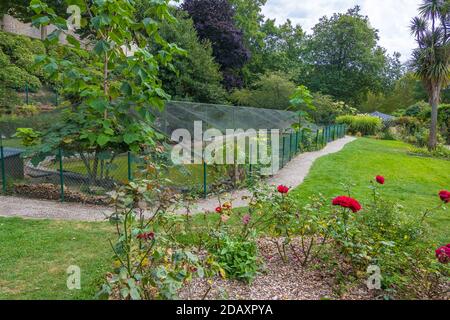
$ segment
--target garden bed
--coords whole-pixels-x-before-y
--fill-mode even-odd
[[[288,262],[284,263],[278,254],[273,240],[266,238],[262,238],[257,241],[261,258],[265,267],[250,285],[241,281],[233,280],[226,280],[216,276],[212,281],[211,289],[207,280],[201,279],[195,279],[180,292],[180,298],[185,299],[199,300],[204,299],[210,300],[215,299],[246,300],[311,300],[336,299],[367,300],[376,298],[376,292],[371,292],[361,283],[354,284],[352,288],[347,288],[346,293],[341,295],[338,293],[335,275],[327,269],[321,269],[321,261],[315,261],[314,267],[302,267],[296,257],[290,255]]]

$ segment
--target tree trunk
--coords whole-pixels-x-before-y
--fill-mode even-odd
[[[41,26],[40,29],[41,35],[41,39],[42,41],[46,40],[47,36],[47,26]]]
[[[436,150],[437,144],[437,132],[438,112],[438,108],[440,100],[440,93],[441,89],[440,85],[433,85],[431,91],[430,99],[431,111],[431,121],[429,141],[428,145],[428,149],[431,151]]]

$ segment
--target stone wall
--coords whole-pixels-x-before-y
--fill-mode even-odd
[[[16,34],[21,35],[27,36],[32,38],[41,39],[42,36],[46,37],[46,34],[50,34],[51,32],[55,30],[55,27],[51,25],[47,27],[45,31],[43,36],[41,31],[41,30],[32,26],[31,23],[23,23],[11,16],[5,14],[0,20],[0,29],[3,31]],[[63,33],[60,36],[60,44],[67,44],[66,37]]]

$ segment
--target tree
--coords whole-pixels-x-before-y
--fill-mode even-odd
[[[435,150],[437,146],[437,133],[438,111],[442,89],[446,87],[450,81],[450,69],[449,65],[450,57],[450,47],[449,43],[450,29],[450,5],[448,1],[440,0],[424,0],[419,9],[420,16],[413,19],[411,23],[411,32],[415,37],[419,47],[413,51],[412,65],[417,75],[422,81],[427,92],[432,111],[431,112],[430,135],[428,145],[429,150]]]
[[[250,52],[245,46],[243,32],[236,27],[235,19],[235,12],[228,0],[185,0],[181,7],[183,10],[187,11],[194,22],[194,25],[200,38],[211,42],[215,59],[220,64],[224,79],[223,83],[228,90],[242,86],[242,81],[241,70],[250,57]]]
[[[231,94],[230,99],[235,103],[239,105],[248,106],[259,108],[276,109],[284,110],[288,108],[290,104],[290,98],[295,90],[295,84],[287,79],[286,77],[279,73],[269,73],[260,76],[259,80],[254,83],[250,89],[244,89],[236,90]]]
[[[336,99],[358,107],[369,91],[378,92],[382,90],[383,76],[386,64],[385,50],[377,45],[378,31],[370,26],[368,18],[360,15],[360,8],[357,6],[344,14],[334,14],[331,18],[325,17],[321,18],[319,23],[314,26],[312,35],[308,41],[305,55],[305,59],[310,69],[303,73],[303,78],[297,81],[307,84],[312,91],[319,91],[325,94],[331,95]]]
[[[261,26],[261,31],[264,36],[263,42],[255,44],[257,47],[252,50],[252,58],[246,66],[246,74],[247,82],[250,84],[257,80],[260,75],[270,72],[279,72],[287,74],[290,79],[298,80],[299,76],[302,72],[304,65],[301,58],[303,54],[305,39],[305,33],[300,25],[293,25],[291,21],[287,20],[284,24],[277,26],[275,20],[267,19]]]
[[[187,51],[187,55],[179,55],[173,62],[176,72],[167,68],[161,68],[161,78],[164,90],[172,96],[172,99],[176,99],[207,103],[225,103],[227,94],[222,85],[222,75],[220,71],[220,66],[215,62],[210,42],[206,40],[200,41],[192,21],[184,11],[174,10],[177,19],[177,23],[163,22],[160,30],[161,36],[169,42],[177,45]]]
[[[100,178],[107,178],[109,169],[115,157],[125,151],[139,152],[146,148],[154,148],[160,137],[152,127],[150,108],[164,108],[164,100],[169,98],[162,88],[158,75],[159,66],[170,64],[172,55],[180,51],[177,46],[166,42],[159,34],[159,21],[165,19],[174,22],[174,17],[168,11],[168,0],[155,2],[143,20],[135,20],[135,8],[129,0],[107,0],[87,2],[83,0],[70,0],[70,4],[78,4],[82,13],[88,16],[85,26],[89,30],[92,52],[89,63],[85,65],[77,65],[71,61],[46,55],[36,56],[36,62],[43,66],[44,70],[54,78],[59,78],[63,85],[61,90],[68,106],[64,111],[62,119],[41,135],[42,142],[33,150],[35,163],[58,149],[63,149],[66,157],[71,155],[80,158],[85,165],[88,176],[93,183]],[[58,43],[59,34],[68,32],[67,20],[58,16],[53,9],[40,0],[32,0],[30,6],[36,14],[33,18],[33,25],[38,27],[52,24],[57,27],[48,37],[46,41],[50,44]],[[76,38],[68,34],[67,39],[73,49],[81,56],[90,55],[82,47]],[[152,54],[147,50],[151,42],[157,42],[162,48],[157,54]],[[133,55],[127,56],[124,48],[131,50],[132,45],[137,47]]]

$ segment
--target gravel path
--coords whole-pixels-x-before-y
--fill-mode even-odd
[[[62,203],[54,201],[40,200],[31,199],[7,196],[0,196],[0,216],[13,216],[29,218],[69,220],[88,221],[100,221],[104,220],[106,215],[111,212],[111,208],[105,207],[79,204],[75,203]],[[343,149],[345,145],[355,140],[353,137],[346,137],[329,143],[324,149],[319,151],[300,154],[274,176],[267,180],[270,185],[278,185],[282,184],[291,187],[296,187],[301,184],[308,173],[315,160],[323,156],[337,152]],[[195,205],[194,212],[212,211],[219,205],[218,196],[200,200]],[[250,194],[245,190],[239,190],[231,193],[227,196],[227,200],[233,199],[233,207],[245,207],[249,203],[241,198]],[[178,212],[183,214],[183,209]]]

